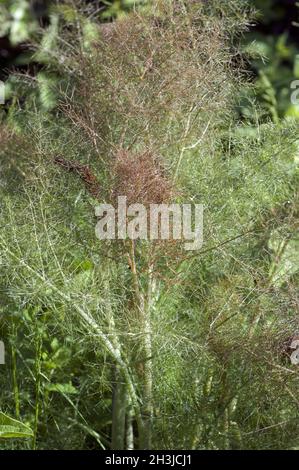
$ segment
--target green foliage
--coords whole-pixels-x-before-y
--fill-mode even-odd
[[[298,446],[297,370],[282,347],[298,329],[297,295],[298,271],[298,129],[295,119],[280,120],[268,75],[263,75],[264,99],[268,108],[263,117],[240,119],[234,108],[243,86],[242,75],[232,60],[232,42],[248,23],[243,2],[232,1],[231,8],[216,0],[209,2],[161,2],[159,10],[128,14],[106,29],[65,5],[56,8],[35,57],[45,64],[35,80],[17,80],[27,98],[24,104],[16,100],[1,131],[0,334],[7,347],[7,365],[1,375],[1,407],[31,427],[33,439],[4,441],[4,448],[73,449],[108,449],[116,444],[126,448],[187,449],[285,449]],[[174,201],[205,204],[204,245],[199,252],[187,253],[179,245],[139,242],[135,244],[99,241],[95,236],[94,199],[76,173],[53,164],[54,157],[89,166],[101,185],[100,201],[111,201],[115,192],[115,169],[120,153],[142,156],[146,152],[157,157],[165,178],[175,186]],[[133,436],[124,441],[122,424],[124,415],[127,434]],[[133,174],[133,196],[141,174]],[[121,186],[130,189],[129,170]],[[145,187],[138,196],[148,201]]]
[[[269,248],[275,253],[275,257],[272,265],[270,269],[271,273],[272,281],[274,285],[279,286],[284,283],[292,276],[298,272],[299,266],[299,251],[298,238],[293,238],[293,239],[289,236],[286,238],[281,238],[277,232],[271,235],[269,242]]]

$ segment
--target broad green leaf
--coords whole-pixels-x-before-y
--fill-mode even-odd
[[[78,392],[78,390],[70,383],[66,383],[62,384],[56,383],[58,384],[51,384],[46,386],[46,387],[48,391],[57,392],[64,394],[77,394]]]
[[[1,412],[0,413],[0,438],[29,438],[33,436],[32,430],[26,425],[17,420],[10,417]]]

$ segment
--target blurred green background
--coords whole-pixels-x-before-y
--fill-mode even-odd
[[[257,11],[257,20],[251,31],[247,35],[245,39],[245,50],[252,54],[251,67],[257,84],[258,98],[261,104],[263,112],[263,117],[269,117],[273,120],[286,116],[292,116],[299,117],[299,110],[298,105],[292,105],[290,101],[290,85],[292,81],[299,78],[299,31],[297,22],[299,19],[299,3],[294,0],[255,0],[253,3]],[[249,110],[244,110],[245,114]]]

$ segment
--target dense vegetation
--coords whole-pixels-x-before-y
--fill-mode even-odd
[[[260,79],[272,86],[266,69],[253,81],[249,65],[253,51],[244,35],[253,21],[249,1],[152,0],[132,9],[127,1],[125,16],[114,7],[98,14],[86,1],[53,2],[39,26],[23,4],[30,26],[23,40],[30,41],[28,70],[13,74],[7,82],[8,103],[2,108],[0,167],[0,336],[6,347],[6,365],[1,365],[0,446],[4,449],[286,449],[299,447],[298,366],[291,364],[289,344],[298,332],[298,122],[287,111],[269,106],[269,98],[261,89]],[[130,203],[190,202],[204,205],[204,244],[200,251],[187,252],[179,242],[123,241],[99,241],[95,235],[95,207],[101,202],[114,203],[118,195],[126,195]],[[4,34],[14,33],[6,5],[7,22]],[[116,16],[115,22],[101,22]]]

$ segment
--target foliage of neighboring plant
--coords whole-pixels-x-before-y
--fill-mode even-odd
[[[17,81],[26,91],[26,101],[15,100],[6,123],[1,126],[0,249],[0,335],[7,347],[7,363],[0,376],[1,410],[5,415],[4,426],[17,425],[27,433],[27,438],[2,440],[1,449],[286,449],[298,447],[298,368],[291,364],[287,351],[288,339],[298,332],[298,240],[298,130],[296,121],[255,122],[254,132],[248,132],[250,119],[242,120],[234,109],[245,79],[235,60],[239,38],[250,22],[244,1],[155,1],[145,10],[133,12],[104,27],[67,4],[56,7],[35,55],[44,66],[37,80],[29,76]],[[171,202],[204,204],[204,245],[200,251],[186,252],[180,242],[100,241],[95,237],[95,207],[101,202],[114,203],[118,195],[126,195],[131,203]]]
[[[295,35],[299,14],[299,10],[296,1],[256,0],[253,3],[257,10],[256,21],[259,26],[257,31],[255,27],[245,36],[244,53],[249,53],[251,65],[255,78],[256,88],[255,93],[245,93],[241,102],[241,114],[253,122],[265,122],[270,119],[276,123],[280,118],[288,116],[299,118],[299,107],[291,102],[291,83],[299,78],[299,50]],[[259,110],[254,112],[255,103],[259,103]]]

